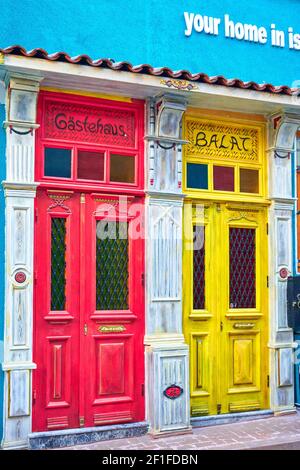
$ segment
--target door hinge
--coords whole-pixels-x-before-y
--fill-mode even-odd
[[[37,392],[35,388],[33,391],[33,397],[32,395],[33,403],[35,402],[37,397]]]
[[[267,288],[269,288],[269,276],[267,276]]]
[[[141,275],[141,284],[144,288],[145,282],[145,275],[143,272]]]
[[[36,207],[35,212],[35,221],[39,220],[38,219],[38,210]]]
[[[141,394],[144,398],[144,384],[145,383],[141,384]]]
[[[223,323],[221,320],[220,325],[220,331],[223,331]]]
[[[221,404],[217,404],[217,414],[220,414],[221,412],[221,407],[222,405]]]
[[[80,427],[84,427],[85,423],[85,419],[82,415],[80,418],[79,416],[79,423]]]
[[[269,233],[269,225],[270,224],[266,223],[266,230],[267,236]]]
[[[270,385],[270,377],[271,376],[267,375],[267,385],[268,389]]]
[[[88,332],[88,326],[86,323],[84,326],[84,335],[87,336]]]

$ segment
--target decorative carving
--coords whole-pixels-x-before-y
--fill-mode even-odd
[[[96,198],[93,199],[97,202],[100,202],[104,204],[108,204],[113,206],[116,207],[119,205],[119,200],[115,199]]]
[[[193,119],[187,119],[186,126],[186,138],[189,142],[185,148],[187,155],[207,158],[218,159],[239,160],[259,163],[260,159],[259,148],[260,133],[258,128],[250,127],[244,127],[226,123],[219,123],[195,118]]]
[[[71,213],[71,211],[69,207],[64,204],[65,201],[71,198],[71,195],[63,194],[48,194],[48,197],[53,200],[56,201],[48,207],[47,211],[49,212],[53,209],[57,207],[59,207],[63,209],[68,213]]]
[[[27,327],[26,322],[27,318],[26,309],[26,289],[13,289],[13,307],[15,314],[13,321],[13,347],[21,347],[26,345],[27,341]]]
[[[134,111],[115,109],[103,106],[93,106],[52,101],[47,101],[45,108],[44,137],[59,140],[67,140],[74,141],[89,142],[106,145],[128,147],[135,147],[135,116]]]
[[[230,211],[234,211],[228,220],[229,221],[234,221],[243,219],[248,221],[251,222],[255,221],[257,216],[257,211],[245,208],[237,209],[231,209],[229,208]]]
[[[204,221],[209,219],[209,215],[208,210],[209,212],[209,206],[202,203],[196,203],[198,204],[193,204],[193,217]]]
[[[133,197],[124,197],[120,196],[113,198],[107,197],[106,195],[102,196],[94,196],[92,195],[95,202],[98,202],[99,204],[96,209],[93,213],[94,216],[101,216],[103,217],[112,216],[116,217],[121,215],[127,217],[128,215],[128,210],[131,204],[133,203],[134,199]]]
[[[165,85],[169,88],[174,88],[180,90],[185,90],[189,91],[194,90],[199,88],[198,85],[191,83],[186,80],[167,79],[161,79],[160,83],[163,85]]]
[[[15,215],[15,264],[24,264],[26,259],[26,254],[24,234],[25,229],[26,225],[26,209],[14,209]]]

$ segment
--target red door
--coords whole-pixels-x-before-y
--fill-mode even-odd
[[[37,214],[35,236],[35,266],[35,361],[38,367],[34,373],[33,396],[33,431],[40,431],[140,421],[144,419],[144,400],[143,396],[144,366],[143,337],[144,333],[144,298],[142,282],[143,270],[143,240],[138,228],[143,198],[128,198],[120,202],[117,196],[54,190],[39,190],[36,203]]]

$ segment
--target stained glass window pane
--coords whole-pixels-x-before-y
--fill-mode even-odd
[[[45,148],[44,167],[44,176],[71,178],[71,150],[67,149],[55,148]]]
[[[204,189],[208,189],[208,166],[205,164],[200,164],[188,163],[187,166],[187,188]]]
[[[230,308],[256,308],[256,263],[255,248],[256,242],[255,229],[243,228],[230,228],[229,236],[230,246]]]
[[[214,166],[213,169],[213,178],[214,190],[227,191],[234,191],[234,169],[233,167],[221,166]]]
[[[85,179],[103,181],[104,179],[104,154],[102,153],[78,150],[77,173],[77,179]]]
[[[125,310],[129,309],[128,302],[128,239],[127,235],[128,231],[127,222],[98,221],[96,233],[96,310]]]
[[[205,226],[195,225],[193,232],[194,247],[193,254],[193,308],[198,310],[199,309],[205,309]]]
[[[127,156],[115,154],[111,154],[110,159],[110,182],[133,183],[135,182],[135,156]]]
[[[247,169],[241,168],[240,171],[240,192],[253,193],[258,193],[259,191],[259,177],[258,179],[259,174],[258,170]]]
[[[66,298],[65,292],[66,284],[66,218],[52,218],[51,223],[51,311],[60,311],[65,310]]]

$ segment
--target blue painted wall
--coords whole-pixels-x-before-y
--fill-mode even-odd
[[[292,85],[295,80],[300,80],[300,51],[274,47],[269,42],[263,45],[225,38],[223,33],[223,17],[226,12],[234,22],[250,23],[266,27],[270,37],[270,26],[273,22],[278,29],[285,31],[286,35],[289,26],[293,27],[295,33],[300,33],[300,0],[254,0],[248,1],[220,0],[145,0],[131,0],[127,2],[123,0],[7,0],[2,2],[1,15],[0,48],[19,43],[28,49],[39,47],[45,48],[48,52],[65,51],[73,55],[86,53],[94,58],[107,57],[118,60],[127,60],[135,64],[149,63],[155,66],[168,66],[174,69],[185,68],[194,72],[204,72],[210,75],[222,74],[229,78],[236,77],[246,80]],[[202,33],[194,33],[189,37],[185,36],[184,11],[222,18],[222,23],[219,36],[206,35]]]
[[[1,184],[0,195],[0,364],[3,362],[3,354],[4,352],[3,348],[4,330],[4,251],[5,247],[4,243],[5,225],[5,207],[4,192]],[[2,126],[0,128],[0,182],[5,180],[5,170],[6,166],[5,162],[6,142],[5,132]],[[1,443],[3,431],[3,397],[4,383],[3,385],[4,374],[0,366],[0,443]],[[0,122],[2,123],[5,119],[5,109],[4,105],[0,105]]]

